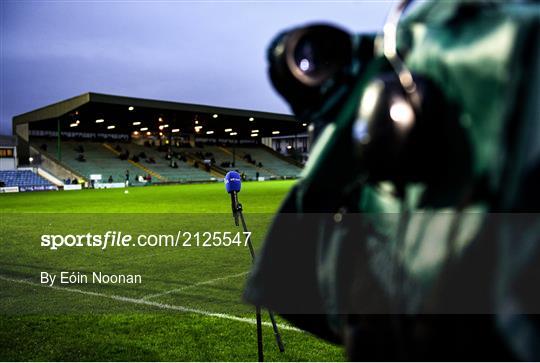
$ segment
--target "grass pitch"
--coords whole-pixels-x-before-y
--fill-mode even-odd
[[[180,230],[193,233],[205,231],[236,231],[230,211],[230,199],[221,183],[211,184],[164,186],[130,188],[127,195],[123,189],[9,194],[0,196],[0,360],[158,361],[163,360],[188,361],[252,361],[257,359],[253,308],[241,302],[241,294],[251,262],[248,250],[245,246],[217,247],[135,247],[101,249],[88,247],[72,248],[62,247],[54,251],[40,246],[40,235],[47,234],[103,233],[118,230],[132,234],[173,234]],[[291,186],[291,182],[244,183],[240,198],[256,249],[259,245],[279,204]],[[279,353],[270,326],[263,326],[266,360],[343,360],[342,350],[303,332],[288,328],[285,321],[280,320],[281,332],[286,348],[285,353]],[[62,271],[101,272],[120,274],[142,274],[143,282],[135,285],[93,284],[55,284],[52,288],[41,285],[39,279],[41,271],[56,273]]]

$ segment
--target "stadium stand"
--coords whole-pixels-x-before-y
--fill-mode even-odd
[[[254,179],[257,173],[262,177],[269,178],[296,177],[300,176],[301,168],[293,164],[274,156],[263,147],[258,146],[246,147],[237,147],[233,150],[231,146],[226,147],[217,145],[199,145],[195,148],[175,148],[175,150],[179,150],[199,160],[214,160],[217,167],[221,168],[226,172],[230,170],[238,170],[245,173],[247,179]],[[234,158],[235,163],[232,167],[233,153],[237,153]],[[258,166],[260,162],[262,166]]]
[[[206,181],[211,179],[212,175],[175,158],[178,168],[174,169],[169,166],[169,161],[165,159],[165,153],[160,153],[155,149],[138,145],[133,143],[118,142],[109,142],[105,143],[85,141],[62,141],[62,162],[79,173],[90,179],[90,174],[101,174],[104,182],[111,176],[114,182],[123,182],[125,178],[125,171],[129,169],[131,185],[141,185],[135,176],[150,174],[155,182],[173,182]],[[55,139],[36,138],[31,142],[37,147],[44,148],[49,151],[55,150]],[[129,150],[128,158],[124,161],[119,156]],[[141,153],[146,154],[145,158],[139,157]],[[134,156],[138,157],[138,162],[133,160]],[[148,162],[151,157],[155,163]],[[84,162],[79,156],[84,156]]]
[[[107,181],[111,175],[114,182],[121,182],[125,181],[125,171],[129,169],[130,175],[130,180],[132,184],[142,184],[137,182],[135,176],[145,172],[126,161],[120,159],[100,143],[96,142],[62,141],[62,158],[61,162],[89,179],[91,174],[102,174],[102,181]],[[40,147],[42,151],[45,144],[47,152],[54,152],[56,149],[56,141],[52,139],[47,139],[37,138],[32,142],[35,146]],[[80,154],[84,155],[85,161],[77,161]],[[83,146],[83,153],[77,150],[78,146]]]
[[[114,182],[123,182],[125,178],[125,171],[129,169],[131,185],[141,185],[136,176],[151,174],[153,182],[189,182],[206,181],[221,177],[229,170],[238,170],[246,175],[246,179],[253,180],[258,176],[266,178],[298,177],[301,171],[300,167],[274,155],[263,146],[246,146],[236,147],[207,144],[199,144],[195,147],[171,147],[172,154],[167,157],[167,151],[156,146],[142,145],[135,142],[110,141],[102,142],[76,140],[63,140],[61,149],[62,163],[89,179],[91,174],[102,174],[102,181],[107,181],[111,175]],[[54,155],[56,148],[56,140],[49,138],[33,138],[32,144],[42,152]],[[235,166],[232,165],[233,153],[235,153]]]
[[[212,179],[212,175],[194,166],[193,162],[183,161],[179,158],[171,155],[171,159],[176,163],[177,168],[172,168],[170,165],[171,161],[166,158],[167,152],[158,152],[155,148],[147,146],[143,146],[133,143],[125,144],[125,148],[130,151],[131,156],[135,155],[139,156],[139,162],[141,164],[162,176],[167,181],[179,181],[183,182],[192,181],[204,181]],[[140,157],[143,153],[145,157]]]
[[[244,158],[248,154],[257,164],[262,162],[262,167],[258,169],[264,169],[275,175],[289,177],[298,177],[301,172],[301,168],[291,163],[277,157],[273,155],[262,147],[240,147],[235,150]]]
[[[30,170],[5,170],[0,172],[0,180],[5,187],[19,187],[19,191],[36,190],[51,190],[57,188],[45,179],[36,174]]]
[[[229,170],[239,170],[249,181],[260,177],[266,179],[277,179],[298,177],[303,166],[271,149],[284,143],[274,139],[274,135],[282,135],[287,145],[307,144],[306,123],[302,123],[289,115],[240,109],[110,95],[89,92],[12,117],[13,128],[17,143],[16,165],[38,167],[51,175],[51,183],[58,185],[71,179],[84,180],[85,185],[99,187],[120,187],[128,170],[132,185],[147,184],[143,179],[151,178],[153,183],[175,183],[215,181],[224,177]],[[96,186],[97,177],[90,177],[96,174],[101,176],[100,183]]]
[[[245,161],[237,154],[235,158],[235,166],[230,165],[228,166],[222,166],[223,163],[232,162],[233,158],[233,153],[232,149],[228,149],[224,147],[211,145],[204,145],[204,147],[195,149],[199,152],[203,153],[206,159],[214,159],[216,164],[221,167],[227,171],[232,170],[238,170],[244,173],[248,179],[254,178],[257,171],[259,171],[261,175],[266,177],[275,176],[268,173],[261,171],[260,171],[254,166],[250,164]]]

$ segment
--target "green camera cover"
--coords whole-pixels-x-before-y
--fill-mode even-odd
[[[540,261],[540,223],[534,218],[524,219],[514,213],[537,212],[540,207],[540,126],[540,74],[539,40],[540,8],[539,3],[446,1],[425,3],[401,21],[398,31],[398,47],[410,71],[431,79],[455,106],[469,143],[468,162],[471,166],[471,174],[458,179],[448,168],[448,185],[409,184],[398,198],[392,183],[366,184],[356,166],[350,130],[356,117],[359,100],[372,77],[390,69],[382,55],[375,54],[334,119],[325,126],[313,147],[302,177],[285,200],[268,234],[245,291],[245,298],[250,302],[271,308],[302,328],[330,340],[341,341],[345,315],[366,313],[429,314],[490,314],[499,332],[523,359],[539,359],[540,328],[524,316],[508,320],[509,312],[528,313],[540,300],[519,288],[524,280],[540,280],[540,271],[532,266]]]

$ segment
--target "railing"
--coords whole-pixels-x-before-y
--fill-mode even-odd
[[[34,146],[30,144],[30,150],[34,155],[38,155],[41,161],[41,164],[52,174],[60,179],[64,179],[68,177],[72,180],[75,176],[78,180],[82,180],[83,182],[87,181],[87,177],[84,176],[69,166],[63,163],[47,152],[39,150]],[[64,169],[62,170],[53,170],[56,168]],[[43,165],[48,164],[49,165]]]

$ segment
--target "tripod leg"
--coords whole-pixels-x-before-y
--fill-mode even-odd
[[[268,312],[270,317],[273,329],[276,342],[281,353],[282,352],[283,354],[284,350],[284,346],[282,342],[281,336],[278,329],[274,316],[273,312],[269,310]]]
[[[284,352],[284,347],[281,338],[273,313],[269,309],[269,313],[272,324],[275,337],[280,352]],[[257,306],[257,321],[258,337],[260,337],[258,342],[259,354],[259,360],[262,361],[263,354],[262,349],[262,334],[263,333],[259,334],[260,325],[261,323],[260,308],[261,307]],[[241,204],[239,204],[238,212],[242,225],[244,231],[248,233],[248,229],[243,215],[242,210]],[[255,252],[250,238],[248,237],[247,242],[253,262],[255,262]]]
[[[264,359],[263,347],[262,332],[262,327],[261,310],[259,306],[257,306],[256,309],[257,332],[257,337],[258,357],[258,361],[263,363]]]

